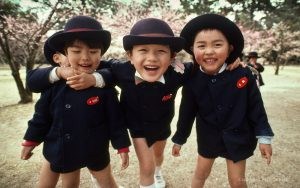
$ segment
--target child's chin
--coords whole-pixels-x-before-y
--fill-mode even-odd
[[[144,79],[144,81],[151,82],[155,82],[159,80],[159,78],[155,77],[148,77]]]

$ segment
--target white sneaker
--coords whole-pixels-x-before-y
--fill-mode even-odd
[[[155,184],[156,188],[165,188],[166,184],[166,183],[161,173],[157,174],[154,175]]]
[[[100,187],[99,183],[98,183],[96,178],[92,175],[91,174],[91,179],[93,183],[93,188],[100,188]]]

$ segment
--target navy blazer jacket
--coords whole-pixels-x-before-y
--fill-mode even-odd
[[[111,65],[112,74],[117,86],[121,88],[120,102],[126,119],[126,123],[129,129],[140,132],[144,135],[149,146],[150,146],[164,134],[171,135],[170,124],[174,115],[174,101],[178,90],[189,77],[192,69],[192,64],[190,63],[185,64],[185,72],[183,73],[176,72],[171,65],[164,74],[165,84],[158,82],[154,82],[150,83],[145,81],[135,85],[135,67],[129,62],[120,62],[116,60]]]
[[[111,141],[112,145],[116,150],[130,146],[130,139],[124,121],[115,89],[111,88],[104,89],[96,88],[91,88],[79,91],[76,91],[65,84],[65,81],[61,80],[53,85],[47,90],[41,94],[40,100],[36,103],[35,114],[28,124],[28,128],[23,139],[38,142],[44,142],[43,153],[46,159],[52,164],[60,167],[66,172],[85,167],[90,162],[100,157],[104,152],[108,152],[109,146],[109,141]]]
[[[170,134],[170,124],[174,115],[174,101],[178,90],[189,77],[190,77],[193,65],[192,63],[184,63],[185,69],[184,73],[176,72],[171,65],[164,74],[165,84],[158,82],[151,83],[145,82],[135,85],[135,68],[128,62],[121,62],[115,59],[112,59],[108,61],[101,61],[100,65],[102,68],[97,71],[103,76],[106,84],[111,86],[118,85],[121,89],[120,104],[125,115],[126,123],[129,129],[139,131],[144,133],[149,146],[153,144],[163,134]],[[51,87],[52,84],[49,83],[48,76],[52,68],[47,68],[43,69],[36,69],[30,72],[27,76],[27,83],[29,88],[34,91],[40,92],[47,88]]]
[[[172,138],[173,142],[180,144],[184,144],[191,133],[192,125],[196,117],[196,125],[198,149],[198,154],[215,156],[225,150],[233,161],[238,161],[246,158],[252,155],[257,143],[256,136],[272,136],[274,135],[268,121],[260,92],[256,84],[256,80],[249,69],[239,67],[232,71],[225,71],[216,75],[208,75],[199,70],[191,78],[182,89],[182,98],[177,125],[177,130],[175,134]]]

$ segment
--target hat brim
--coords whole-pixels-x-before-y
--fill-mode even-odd
[[[101,30],[103,31],[91,31],[71,32],[64,32],[59,34],[55,36],[50,39],[49,40],[50,45],[58,51],[64,54],[64,49],[66,42],[76,39],[85,39],[89,40],[91,39],[102,44],[103,48],[103,51],[101,52],[102,56],[108,49],[110,45],[111,41],[111,33],[105,30]]]
[[[223,16],[215,14],[205,14],[192,19],[185,25],[181,32],[180,36],[183,37],[186,41],[184,48],[185,51],[190,54],[193,55],[192,48],[195,36],[199,31],[206,29],[215,29],[219,30],[224,34],[228,41],[233,47],[233,51],[230,54],[230,55],[225,62],[229,64],[234,62],[241,54],[243,50],[244,46],[244,38],[238,26],[227,18]]]
[[[123,37],[123,48],[127,51],[132,49],[134,45],[152,44],[156,44],[169,45],[171,49],[175,52],[178,52],[182,50],[184,46],[185,40],[181,37],[157,37],[141,36],[131,35],[127,35]]]

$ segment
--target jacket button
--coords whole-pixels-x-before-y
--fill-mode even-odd
[[[71,135],[67,133],[67,134],[64,135],[65,139],[68,140],[71,138]]]
[[[66,104],[65,107],[65,108],[70,109],[71,107],[71,105],[70,104]]]
[[[217,105],[217,108],[219,111],[222,110],[222,105]]]
[[[217,79],[212,79],[211,81],[212,83],[216,83]]]

